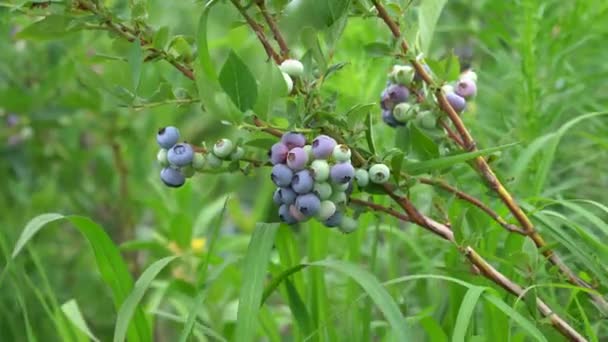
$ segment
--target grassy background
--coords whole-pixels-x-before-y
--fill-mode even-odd
[[[48,31],[48,37],[22,37],[14,33],[30,25],[44,9],[13,11],[8,4],[0,9],[0,133],[1,147],[0,233],[1,261],[4,266],[26,222],[44,212],[85,215],[100,224],[121,249],[131,271],[138,275],[149,265],[166,256],[179,255],[152,283],[143,303],[155,340],[174,340],[179,336],[201,279],[208,280],[195,331],[196,338],[215,340],[214,333],[232,341],[238,333],[237,312],[239,293],[252,281],[248,262],[260,256],[247,248],[256,223],[278,220],[270,197],[274,190],[266,171],[258,170],[249,175],[231,174],[196,176],[179,190],[165,188],[159,183],[154,136],[157,127],[176,124],[189,141],[211,143],[220,137],[243,138],[246,133],[220,123],[222,115],[202,110],[199,104],[167,105],[150,108],[130,108],[119,87],[130,88],[130,65],[124,61],[130,46],[100,31],[69,33]],[[454,49],[473,65],[479,76],[479,95],[463,118],[482,148],[517,142],[517,146],[502,152],[492,164],[500,177],[527,209],[548,241],[579,274],[606,292],[607,262],[597,248],[607,241],[608,197],[608,118],[598,115],[569,126],[565,124],[587,113],[605,110],[608,98],[608,51],[604,47],[608,29],[608,4],[604,1],[481,1],[448,1],[437,25],[429,55],[437,59]],[[357,281],[366,270],[381,282],[412,274],[421,278],[385,287],[409,324],[407,329],[414,340],[447,341],[462,328],[467,287],[428,275],[442,275],[480,286],[492,285],[473,274],[461,255],[450,245],[414,226],[404,225],[388,217],[362,213],[356,234],[344,235],[311,222],[294,229],[281,226],[276,233],[275,246],[269,253],[269,270],[273,276],[303,261],[346,260],[358,266],[345,274],[329,267],[309,267],[293,275],[261,308],[253,328],[258,340],[389,340],[397,335],[387,322],[382,306],[361,295],[365,292]],[[87,339],[64,318],[59,307],[74,298],[91,330],[102,342],[112,337],[116,320],[112,294],[101,278],[88,242],[65,221],[41,231],[0,280],[0,341]],[[525,286],[543,283],[518,303],[499,289],[497,295],[551,339],[562,339],[529,305],[536,294],[543,297],[558,313],[592,340],[608,339],[608,322],[581,291],[565,285],[565,281],[539,257],[532,245],[519,236],[510,236],[475,208],[419,184],[411,190],[415,203],[435,218],[443,217],[437,206],[445,208],[461,242],[471,244],[503,272]],[[391,41],[388,30],[376,17],[352,17],[332,50],[330,35],[324,36],[322,46],[331,63],[349,63],[325,82],[320,93],[335,113],[343,113],[354,105],[376,102],[394,58],[372,54],[370,43]],[[258,78],[265,72],[266,57],[258,42],[227,2],[212,9],[209,25],[209,46],[214,64],[219,67],[233,48]],[[531,340],[530,332],[482,297],[471,314],[465,340]],[[194,39],[202,5],[198,3],[149,0],[148,21],[153,28],[170,27],[170,34]],[[196,85],[161,60],[143,65],[138,95],[146,99],[167,91],[179,98],[196,97]],[[507,218],[509,214],[466,164],[455,166],[446,178],[453,184],[480,197]],[[391,149],[396,132],[380,123],[378,110],[374,130],[381,152]],[[417,4],[402,4],[405,32],[414,32]],[[306,50],[296,34],[287,36],[295,56],[302,56]],[[128,17],[127,2],[108,1],[113,12]],[[278,116],[291,117],[294,106],[278,103]],[[291,18],[280,23],[289,33],[293,23]],[[211,266],[205,277],[202,266],[208,261]],[[201,252],[199,239],[209,239]],[[251,149],[261,159],[265,151]]]

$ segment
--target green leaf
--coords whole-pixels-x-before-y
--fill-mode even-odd
[[[219,81],[222,88],[228,95],[234,104],[243,112],[252,108],[256,101],[257,97],[257,86],[256,81],[248,68],[236,54],[231,50],[227,60],[223,66],[219,76]]]
[[[547,340],[544,336],[542,332],[529,320],[523,316],[518,312],[512,308],[502,300],[493,294],[485,293],[483,298],[492,304],[506,315],[512,320],[516,322],[528,333],[537,340],[540,341],[547,342]]]
[[[272,110],[274,106],[274,101],[280,97],[288,95],[287,90],[288,90],[283,76],[278,67],[271,61],[267,61],[264,74],[260,81],[259,95],[255,107],[255,113],[265,120],[272,114]]]
[[[20,39],[37,40],[54,40],[72,31],[68,29],[71,20],[69,17],[54,14],[45,17],[41,20],[35,22],[18,33],[16,37]]]
[[[251,239],[246,255],[243,267],[243,279],[245,280],[241,287],[235,332],[235,341],[253,341],[255,336],[258,318],[258,314],[264,289],[264,281],[275,235],[280,225],[274,224],[258,223]]]
[[[167,26],[163,26],[156,32],[153,38],[153,45],[156,49],[163,50],[164,50],[169,40],[169,27]]]
[[[124,341],[133,315],[144,295],[151,283],[157,276],[169,263],[177,258],[177,256],[170,256],[156,261],[145,270],[136,282],[132,291],[124,301],[117,314],[113,342],[120,342]]]
[[[478,157],[483,156],[512,147],[518,143],[510,143],[512,144],[501,145],[501,146],[489,148],[472,152],[460,153],[455,155],[433,159],[421,162],[413,162],[406,159],[403,168],[408,174],[415,175],[425,173],[425,172],[441,170],[446,168]]]
[[[452,341],[455,342],[465,341],[467,329],[472,318],[473,313],[476,305],[479,299],[486,288],[478,286],[469,288],[467,292],[461,303],[458,313],[452,336]]]
[[[432,40],[435,28],[443,8],[447,2],[447,0],[426,0],[421,2],[418,11],[420,42],[420,48],[422,53],[427,54],[429,50]]]
[[[392,333],[395,337],[397,341],[408,341],[412,340],[407,329],[408,325],[394,300],[375,277],[367,271],[356,265],[346,262],[338,260],[324,260],[310,263],[309,266],[322,266],[350,277],[362,287],[386,318],[392,328]]]
[[[372,112],[370,111],[367,116],[366,121],[366,128],[365,135],[370,151],[372,154],[376,154],[376,148],[374,138],[373,125]]]
[[[88,241],[94,253],[98,269],[103,279],[112,291],[115,306],[118,310],[133,287],[133,281],[127,267],[122,258],[119,251],[112,241],[105,232],[103,228],[88,218],[74,215],[66,216],[54,213],[40,215],[29,221],[18,240],[12,253],[12,260],[16,257],[24,247],[34,236],[38,232],[49,223],[64,220],[71,222],[77,229]],[[144,314],[140,307],[137,307],[134,319],[134,325],[129,328],[128,333],[129,341],[147,341],[151,340],[150,331]]]
[[[137,89],[138,91],[141,76],[141,72],[143,63],[143,52],[141,47],[141,43],[139,39],[132,41],[128,56],[128,61],[130,68],[131,73],[132,89],[134,94],[137,94]]]
[[[217,80],[217,77],[209,51],[208,45],[207,28],[207,24],[210,10],[217,1],[215,0],[211,0],[206,4],[204,9],[199,20],[198,28],[197,33],[197,46],[198,62],[202,70],[206,75],[208,79]]]
[[[429,159],[437,157],[439,154],[439,152],[437,144],[417,127],[414,125],[410,125],[410,145],[415,155],[422,159]]]
[[[92,341],[98,342],[99,340],[91,331],[88,326],[83,316],[75,299],[71,299],[62,305],[61,306],[61,310],[73,325],[89,337]]]
[[[379,42],[372,42],[374,43],[369,43],[363,46],[364,51],[369,55],[373,57],[382,57],[389,56],[393,53],[393,48],[389,45],[385,43]]]
[[[391,166],[393,177],[394,178],[396,183],[398,184],[401,177],[401,172],[404,160],[404,153],[401,151],[397,151],[393,156],[391,160]]]

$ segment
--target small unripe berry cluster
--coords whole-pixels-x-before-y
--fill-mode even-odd
[[[466,107],[466,101],[476,95],[477,91],[476,80],[477,82],[477,76],[475,72],[471,70],[467,70],[462,73],[455,85],[445,85],[442,89],[444,92],[447,100],[455,111],[459,113],[463,111]]]
[[[287,87],[288,93],[292,93],[294,82],[292,78],[295,77],[301,77],[304,73],[304,67],[302,63],[298,60],[294,59],[287,59],[282,62],[279,68],[281,71]]]
[[[337,227],[344,232],[352,232],[357,226],[353,219],[345,216],[345,209],[355,176],[355,170],[351,163],[351,152],[348,146],[339,144],[331,137],[324,135],[317,136],[309,146],[301,133],[289,132],[283,135],[280,142],[273,145],[269,152],[269,158],[273,166],[271,173],[271,179],[277,187],[273,197],[274,202],[279,206],[279,216],[284,223],[293,224],[315,218],[328,227]]]
[[[234,144],[230,139],[221,139],[217,141],[210,153],[204,154],[195,152],[193,146],[185,142],[178,143],[180,136],[179,130],[171,125],[158,130],[156,139],[160,149],[157,154],[157,159],[162,168],[160,175],[162,182],[169,187],[181,187],[185,182],[186,178],[192,177],[195,172],[200,172],[208,168],[213,169],[221,167],[224,160],[238,160],[242,158],[244,154],[243,148]]]

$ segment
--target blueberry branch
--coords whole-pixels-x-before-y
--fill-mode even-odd
[[[273,35],[279,46],[281,51],[281,55],[282,59],[287,59],[289,56],[289,49],[273,17],[268,12],[264,0],[256,0],[256,4],[259,8],[267,23]]]
[[[477,157],[474,162],[476,168],[489,185],[492,190],[495,191],[512,214],[520,224],[523,229],[543,255],[565,275],[572,284],[588,288],[592,288],[592,286],[578,277],[552,250],[548,248],[547,244],[542,237],[535,229],[533,224],[499,180],[487,162],[484,157]],[[431,76],[419,61],[413,58],[409,60],[425,83],[436,89],[435,92],[440,109],[445,112],[461,137],[460,141],[453,139],[467,151],[477,151],[476,143],[456,111],[452,107],[447,100],[442,91],[435,83]],[[385,22],[396,39],[401,39],[401,33],[396,23],[390,17],[382,4],[377,0],[371,0],[378,12],[378,16]],[[590,294],[596,303],[606,310],[608,310],[608,302],[600,296],[594,294]],[[404,54],[407,55],[409,47],[406,41],[402,40],[401,45]]]

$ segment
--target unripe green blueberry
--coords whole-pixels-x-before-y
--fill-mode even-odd
[[[315,182],[314,186],[312,191],[322,200],[326,200],[330,198],[333,192],[332,187],[329,183],[323,182]]]
[[[441,88],[443,92],[447,94],[448,93],[452,93],[454,92],[454,88],[453,85],[447,84],[446,84],[441,87]]]
[[[354,232],[358,227],[358,224],[356,220],[350,217],[344,216],[341,221],[338,227],[338,229],[342,232],[346,234]]]
[[[411,83],[415,75],[415,69],[408,65],[394,65],[389,75],[390,79],[395,83],[404,84],[402,85],[407,85]]]
[[[469,79],[473,81],[473,82],[477,82],[478,77],[477,76],[477,75],[473,70],[469,69],[461,73],[460,78],[461,79]]]
[[[199,171],[203,170],[206,164],[206,161],[205,156],[199,153],[195,153],[194,158],[193,156],[192,167],[195,169],[193,170]]]
[[[411,119],[415,116],[415,107],[410,104],[406,102],[398,104],[394,107],[394,108],[392,113],[394,118],[399,122],[404,123]]]
[[[210,168],[215,169],[219,168],[222,166],[222,162],[224,162],[214,154],[212,153],[208,153],[206,156],[206,163]]]
[[[283,72],[282,73],[283,77],[287,87],[287,92],[288,94],[292,92],[293,88],[293,81],[289,75],[287,73]]]
[[[347,145],[341,144],[337,145],[336,145],[333,151],[333,158],[338,162],[343,162],[350,161],[351,155],[351,151],[350,149]]]
[[[310,169],[316,182],[324,182],[328,180],[330,172],[330,168],[329,163],[325,160],[315,160],[310,164]]]
[[[367,170],[363,169],[357,169],[355,172],[355,179],[359,187],[364,187],[368,185],[369,183],[369,174]]]
[[[157,160],[159,163],[161,167],[165,167],[169,165],[169,163],[167,157],[167,150],[163,148],[162,148],[158,151],[157,156]]]
[[[390,170],[387,165],[383,164],[375,164],[370,167],[369,171],[369,175],[370,179],[373,183],[380,184],[386,183],[389,180],[390,176]]]
[[[306,152],[308,156],[308,160],[313,160],[315,159],[314,156],[312,152],[312,145],[306,145],[304,146],[303,147],[304,151]]]
[[[437,123],[437,119],[433,113],[434,112],[428,111],[424,111],[419,114],[417,120],[418,118],[421,127],[429,129],[435,128]]]
[[[348,189],[350,181],[346,183],[333,183],[331,184],[333,192],[344,192]]]
[[[291,76],[296,77],[300,77],[303,75],[304,71],[304,67],[302,63],[298,60],[294,59],[288,59],[284,61],[280,65],[279,69],[283,72]]]
[[[233,152],[234,148],[235,147],[233,142],[229,139],[224,138],[219,140],[214,144],[213,149],[213,154],[222,159],[227,158]]]
[[[230,155],[230,159],[236,161],[236,160],[240,160],[244,156],[245,152],[243,148],[239,146],[238,145]]]
[[[325,221],[335,213],[337,208],[333,201],[325,200],[321,202],[319,212],[318,210],[317,217],[318,217],[320,221]]]
[[[331,201],[336,205],[346,205],[347,203],[347,196],[345,192],[342,192],[334,191],[330,197],[329,200]]]
[[[186,166],[181,168],[181,173],[187,178],[191,178],[195,173],[195,172],[194,168],[190,165]]]

